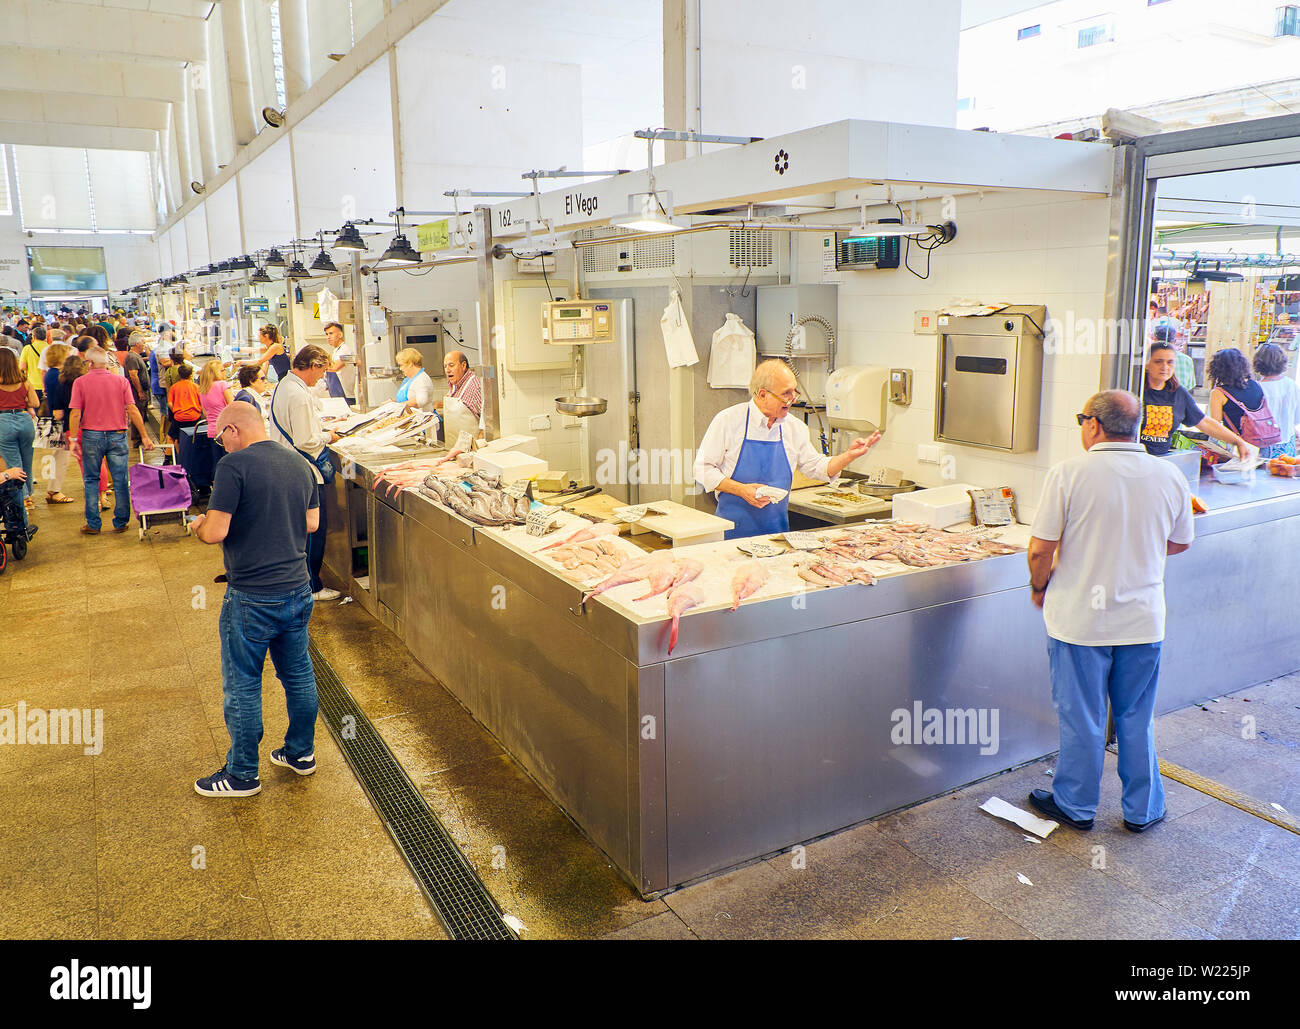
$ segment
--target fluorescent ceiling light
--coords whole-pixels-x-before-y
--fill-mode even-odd
[[[846,236],[844,241],[855,241],[885,237],[926,235],[932,231],[929,225],[894,222],[879,222],[860,224],[851,235]]]
[[[609,221],[611,225],[645,233],[664,233],[681,231],[687,227],[674,221],[671,215],[671,194],[667,194],[669,201],[666,207],[660,200],[657,193],[633,194],[629,196],[629,214],[616,216]]]

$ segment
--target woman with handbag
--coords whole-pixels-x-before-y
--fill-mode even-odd
[[[1242,353],[1237,348],[1225,348],[1217,352],[1209,361],[1206,370],[1206,380],[1213,386],[1210,397],[1210,417],[1217,419],[1251,445],[1262,450],[1282,441],[1282,431],[1272,413],[1260,384],[1252,378],[1250,366]]]
[[[23,489],[25,510],[33,508],[35,503],[31,500],[31,487],[37,404],[36,391],[30,386],[14,352],[8,348],[0,348],[0,455],[10,467],[21,468],[27,477]]]
[[[73,352],[66,344],[57,342],[47,345],[45,357],[50,366],[44,374],[44,392],[43,445],[52,451],[54,468],[45,499],[46,504],[67,504],[73,502],[73,498],[66,496],[61,489],[70,457],[67,435],[72,382],[77,373],[70,373],[66,382],[62,381],[65,363]],[[77,361],[85,367],[78,356]]]

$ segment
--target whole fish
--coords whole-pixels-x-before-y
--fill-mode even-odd
[[[592,597],[620,585],[638,581],[644,578],[651,566],[655,564],[671,564],[670,560],[662,556],[642,558],[634,558],[626,562],[614,573],[582,597],[584,603]]]
[[[675,570],[673,583],[674,587],[693,581],[703,572],[703,565],[699,562],[692,559],[682,559],[674,562]]]
[[[678,584],[677,580],[678,570],[675,563],[661,563],[650,566],[642,576],[648,583],[650,591],[639,597],[634,598],[634,602],[640,602],[665,592]]]
[[[812,567],[804,566],[800,566],[797,573],[800,578],[817,586],[828,587],[838,584],[830,579],[819,575]]]
[[[543,551],[568,544],[597,538],[601,536],[618,534],[618,525],[614,523],[606,523],[602,522],[592,524],[580,529],[565,539],[561,540],[542,548]]]
[[[743,564],[738,568],[731,581],[731,587],[733,602],[730,611],[737,611],[740,601],[754,594],[764,585],[768,578],[767,570],[757,562],[751,561]]]
[[[667,605],[668,613],[671,619],[668,653],[670,656],[677,641],[678,636],[680,616],[686,610],[704,602],[704,596],[701,590],[693,585],[682,585],[672,590],[667,599]]]

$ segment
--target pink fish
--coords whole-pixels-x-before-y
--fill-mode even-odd
[[[589,525],[579,530],[569,537],[541,548],[543,552],[552,548],[609,535],[617,535],[619,528],[616,523],[606,523],[602,522]]]
[[[674,562],[675,570],[673,585],[679,586],[694,580],[703,572],[703,565],[692,559],[682,559]]]
[[[768,571],[756,562],[751,561],[741,565],[731,580],[733,603],[730,610],[734,611],[738,609],[740,601],[756,593],[768,579]]]
[[[634,602],[642,601],[665,592],[679,583],[677,582],[678,568],[676,563],[661,562],[653,565],[645,571],[641,578],[646,579],[650,587],[650,591],[639,597],[634,598]]]
[[[670,656],[677,641],[680,617],[685,610],[703,603],[704,595],[698,587],[691,585],[683,585],[672,590],[667,599],[667,606],[671,621],[668,652]]]
[[[620,585],[638,581],[645,578],[652,566],[659,564],[671,567],[671,560],[664,555],[657,555],[652,557],[642,558],[635,558],[624,563],[620,568],[582,597],[584,603],[592,597]]]

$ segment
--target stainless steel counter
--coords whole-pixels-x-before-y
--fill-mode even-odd
[[[487,727],[642,893],[648,895],[924,799],[1053,751],[1058,747],[1041,614],[1030,602],[1023,554],[912,572],[866,587],[823,590],[684,615],[678,648],[667,657],[664,621],[638,619],[599,598],[582,607],[578,588],[512,544],[510,533],[480,529],[416,493],[406,492],[399,502],[369,536],[372,570],[401,563],[401,611],[382,601],[412,654]],[[1216,510],[1197,518],[1198,543],[1169,564],[1169,624],[1159,707],[1163,711],[1291,670],[1300,651],[1300,632],[1286,602],[1258,604],[1260,584],[1293,582],[1300,568],[1300,483],[1265,479],[1248,491],[1260,502],[1239,504],[1247,488],[1202,486],[1200,493]],[[924,711],[997,713],[996,744],[895,742],[896,726],[918,706]],[[367,491],[371,507],[385,501]]]

